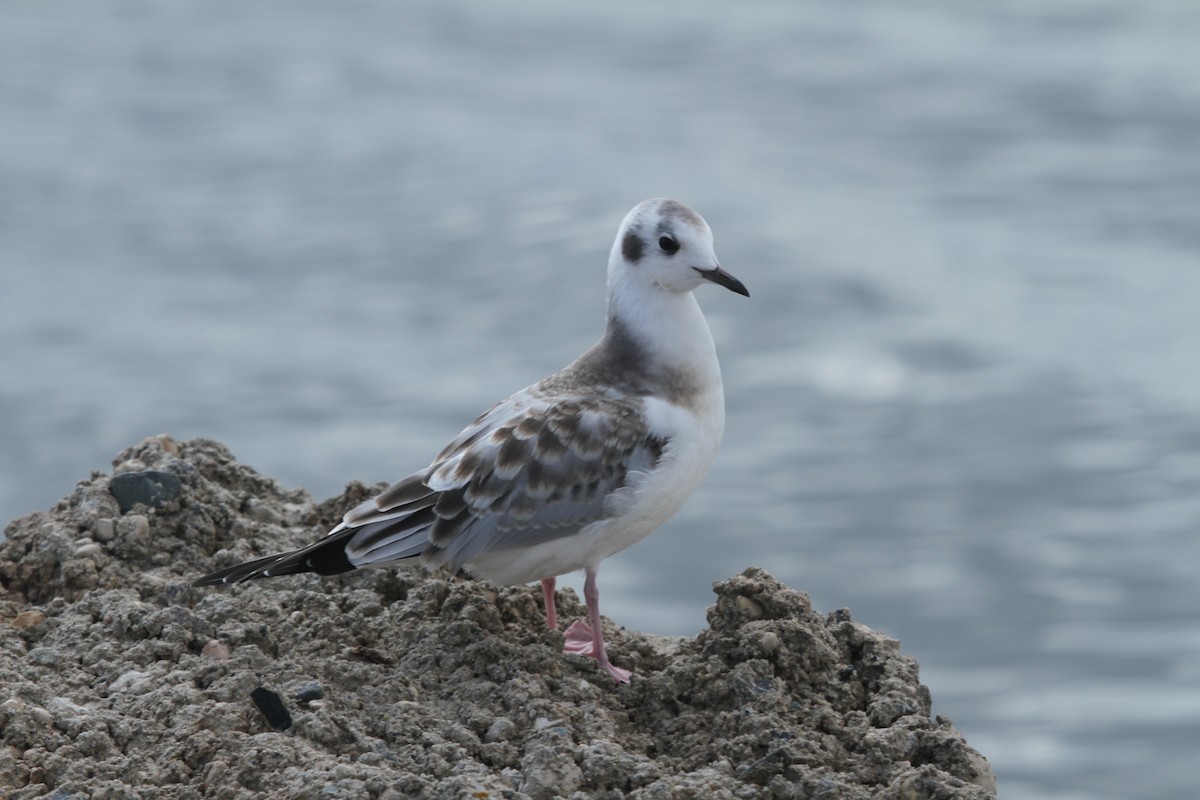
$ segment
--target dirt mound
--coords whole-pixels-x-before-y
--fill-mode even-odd
[[[538,587],[501,588],[408,570],[380,570],[329,579],[298,575],[219,591],[188,586],[202,572],[309,542],[377,488],[352,483],[345,494],[321,505],[237,463],[221,444],[201,439],[180,443],[161,435],[126,450],[114,462],[114,476],[95,474],[52,509],[10,523],[0,555],[0,794],[12,798],[517,798],[988,798],[996,793],[990,768],[945,718],[930,716],[930,692],[919,683],[917,663],[892,640],[852,621],[847,611],[817,615],[806,597],[754,567],[717,585],[708,628],[693,639],[668,639],[606,628],[614,661],[636,673],[631,685],[618,686],[587,657],[561,655],[562,634],[545,630]],[[570,590],[560,594],[560,615],[568,621],[585,613]]]

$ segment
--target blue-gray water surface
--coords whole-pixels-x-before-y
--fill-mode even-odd
[[[606,251],[621,216],[644,196],[678,196],[709,219],[724,265],[751,288],[750,300],[713,288],[699,292],[722,356],[729,412],[725,444],[711,475],[675,520],[601,570],[602,610],[624,626],[689,635],[702,627],[711,583],[753,564],[903,641],[943,713],[992,761],[1007,799],[1191,797],[1200,738],[1200,63],[1200,4],[1180,1],[861,2],[636,4],[231,1],[4,3],[0,17],[0,519],[48,507],[129,443],[160,432],[217,438],[256,469],[324,499],[352,480],[393,480],[420,466],[481,409],[571,360],[601,332]]]

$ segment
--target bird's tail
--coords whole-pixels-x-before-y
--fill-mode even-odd
[[[324,538],[307,547],[254,560],[213,572],[193,581],[192,586],[227,585],[241,583],[248,580],[294,574],[312,572],[322,575],[335,575],[355,569],[346,554],[346,544],[358,530],[339,526]]]

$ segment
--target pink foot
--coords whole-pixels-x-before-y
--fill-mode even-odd
[[[563,652],[590,656],[594,656],[594,635],[590,626],[583,620],[575,620],[564,633],[564,643]]]
[[[609,662],[604,645],[598,605],[598,592],[595,581],[595,572],[588,570],[586,574],[584,592],[592,625],[582,620],[574,621],[564,633],[564,643],[563,652],[585,655],[595,658],[611,677],[619,683],[628,683],[632,677],[630,672],[615,666]]]

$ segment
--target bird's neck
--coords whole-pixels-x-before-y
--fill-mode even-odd
[[[685,370],[705,385],[720,388],[720,374],[714,343],[707,323],[692,292],[679,293],[660,289],[646,290],[642,287],[632,287],[619,280],[609,285],[607,337],[611,342],[621,338],[625,346],[636,349],[650,370]]]

